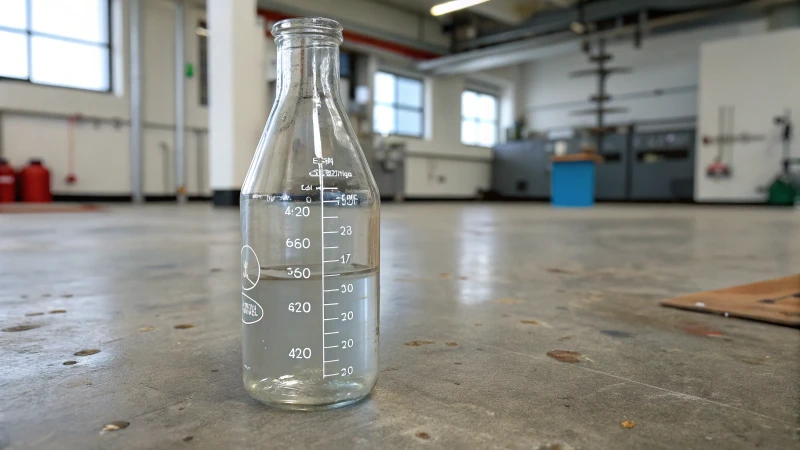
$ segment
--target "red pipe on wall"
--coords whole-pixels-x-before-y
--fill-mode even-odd
[[[346,41],[367,45],[415,59],[432,59],[442,56],[433,52],[381,39],[355,32],[345,30],[342,35]],[[296,17],[275,11],[259,9],[257,13],[267,21],[273,22]]]

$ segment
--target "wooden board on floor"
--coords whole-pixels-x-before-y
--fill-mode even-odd
[[[666,306],[704,312],[722,314],[779,324],[800,327],[800,274],[797,275],[717,290],[697,293],[662,301],[661,305]]]

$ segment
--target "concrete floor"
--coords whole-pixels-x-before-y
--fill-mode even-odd
[[[381,375],[372,396],[356,406],[328,412],[289,412],[270,409],[250,399],[241,385],[238,210],[214,210],[204,205],[112,207],[101,213],[0,216],[0,329],[32,324],[38,328],[0,334],[0,448],[84,449],[101,448],[485,448],[554,449],[615,448],[797,448],[800,411],[800,334],[796,329],[659,307],[659,299],[800,272],[800,212],[761,208],[717,208],[662,206],[605,206],[579,211],[553,210],[543,204],[410,204],[384,206],[382,221]],[[554,349],[580,352],[579,363],[562,362],[545,355]],[[100,433],[105,425],[117,420],[131,423],[126,429]],[[697,329],[718,329],[724,337],[708,337]],[[83,348],[101,350],[91,356],[72,356]],[[412,340],[431,340],[432,345],[406,346]],[[622,421],[635,421],[635,428],[622,428]],[[194,324],[192,329],[174,329],[176,324]]]

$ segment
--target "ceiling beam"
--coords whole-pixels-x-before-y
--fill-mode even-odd
[[[469,10],[481,15],[505,24],[512,25],[516,25],[521,23],[526,20],[529,16],[524,10],[526,8],[520,7],[518,3],[511,0],[492,0],[469,8]]]

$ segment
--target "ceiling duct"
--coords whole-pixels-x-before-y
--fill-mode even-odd
[[[487,38],[500,39],[501,34],[503,43],[421,62],[416,65],[419,70],[435,74],[457,74],[502,67],[573,52],[584,38],[570,30],[570,25],[577,17],[575,10],[564,10],[545,13],[549,18],[557,14],[560,20],[549,22],[545,27],[538,18],[536,24],[474,40],[486,44]],[[620,14],[627,10],[623,6],[637,4],[640,8],[635,10],[636,22],[590,33],[592,39],[606,39],[610,40],[631,36],[666,33],[672,31],[705,25],[752,19],[759,16],[766,9],[792,3],[797,0],[758,0],[743,2],[664,0],[651,0],[644,2],[629,0],[609,0],[586,3],[585,19],[588,23],[597,22],[599,18],[597,5],[617,6],[612,9]],[[654,17],[650,13],[645,24],[641,24],[642,5],[667,4],[685,6],[692,3],[718,6]],[[608,20],[617,16],[606,11],[603,16]]]

